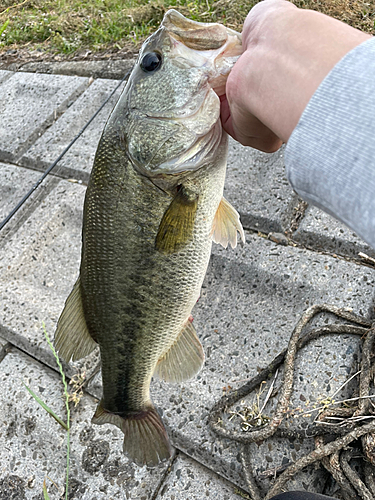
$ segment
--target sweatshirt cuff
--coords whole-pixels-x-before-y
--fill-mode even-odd
[[[353,49],[331,70],[312,97],[291,136],[286,147],[285,160],[287,177],[294,190],[305,200],[319,207],[342,221],[350,227],[375,249],[375,37]]]

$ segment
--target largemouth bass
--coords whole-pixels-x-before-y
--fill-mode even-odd
[[[76,360],[89,354],[98,344],[100,348],[103,386],[103,397],[92,420],[96,424],[112,423],[124,432],[124,452],[137,463],[153,466],[170,456],[170,445],[163,423],[150,398],[150,382],[154,375],[171,382],[180,382],[195,376],[204,362],[203,349],[192,324],[191,311],[198,298],[210,256],[212,240],[222,244],[236,246],[238,231],[245,238],[238,214],[223,197],[228,138],[221,128],[219,95],[224,93],[226,77],[241,53],[241,35],[218,24],[197,23],[185,18],[173,9],[166,13],[159,29],[144,44],[125,88],[106,125],[98,147],[84,205],[82,258],[79,278],[66,302],[55,333],[55,345],[63,359]]]

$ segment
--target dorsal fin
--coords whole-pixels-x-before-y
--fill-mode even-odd
[[[66,301],[63,311],[58,321],[54,343],[55,347],[59,354],[65,361],[69,362],[71,358],[75,361],[88,355],[94,350],[97,344],[91,337],[87,327],[83,309],[80,284],[80,279],[79,277]]]
[[[198,338],[194,327],[189,319],[175,342],[164,356],[160,358],[153,374],[166,381],[171,382],[181,382],[190,379],[199,372],[204,362],[204,353],[203,348]]]
[[[237,230],[239,233],[244,244],[245,242],[245,236],[238,212],[233,207],[223,196],[216,212],[211,233],[213,241],[220,244],[225,248],[227,248],[229,242],[233,249],[237,246]]]

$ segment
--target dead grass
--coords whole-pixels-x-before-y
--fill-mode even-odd
[[[293,0],[293,3],[299,7],[315,10],[323,13],[340,20],[354,27],[370,34],[375,35],[375,0],[361,1],[363,0]]]
[[[106,52],[113,53],[126,50],[138,51],[140,45],[147,36],[156,29],[168,8],[175,8],[185,15],[195,20],[209,22],[220,22],[241,32],[243,22],[248,12],[259,0],[124,0],[27,0],[17,3],[11,0],[0,0],[0,53],[23,49],[33,50],[37,49],[45,53],[56,54],[75,55],[89,52],[94,53]],[[298,7],[316,10],[336,18],[368,33],[375,34],[375,0],[292,0]]]

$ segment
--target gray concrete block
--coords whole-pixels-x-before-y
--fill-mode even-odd
[[[58,75],[40,75],[29,73],[16,73],[2,84],[0,100],[0,161],[14,161],[28,149],[31,145],[84,90],[88,84],[88,78],[62,76]]]
[[[39,173],[26,169],[12,165],[8,165],[0,162],[0,176],[1,180],[0,187],[0,221],[2,221],[32,187],[37,181],[40,176]]]
[[[0,249],[5,241],[13,235],[31,215],[41,202],[57,184],[58,180],[52,176],[48,177],[37,189],[33,189],[41,175],[40,173],[17,166],[0,163],[0,173],[1,177],[0,188],[0,222],[3,223],[10,215],[11,218],[2,229],[0,235]],[[33,190],[31,194],[23,204],[12,217],[11,213],[31,190]]]
[[[38,500],[43,498],[42,488],[45,478],[50,498],[65,498],[66,450],[66,432],[32,397],[27,391],[23,383],[29,387],[66,423],[66,413],[61,376],[21,352],[14,350],[8,354],[0,364],[1,395],[0,414],[0,462],[2,466],[0,472],[0,497],[6,499],[10,492],[16,490],[17,494],[11,498],[30,500]],[[151,498],[164,476],[168,463],[164,463],[152,470],[135,466],[122,453],[123,434],[113,426],[91,426],[90,421],[96,407],[96,400],[84,394],[77,406],[71,405],[70,470],[69,499],[76,500],[129,499],[146,500]]]
[[[69,108],[29,149],[20,160],[20,164],[33,167],[39,170],[44,170],[53,163],[85,125],[119,83],[118,81],[97,79],[89,87]],[[69,178],[74,178],[87,182],[91,171],[98,143],[108,117],[118,99],[125,83],[115,94],[77,141],[58,163],[52,173]]]
[[[245,147],[230,138],[229,145],[228,164],[226,181],[224,194],[240,214],[242,223],[245,228],[263,232],[283,232],[289,228],[294,206],[297,204],[297,198],[287,180],[284,171],[283,154],[284,148],[277,152],[272,154],[263,153],[254,149]]]
[[[30,62],[23,65],[19,70],[23,72],[31,72],[51,74],[72,75],[87,77],[113,79],[122,79],[125,74],[131,69],[135,61],[135,57],[130,57],[125,59],[111,60],[74,61],[56,61]]]
[[[4,70],[0,70],[0,84],[2,84],[4,82],[13,75],[13,72],[11,71]]]
[[[0,303],[0,334],[10,342],[52,367],[56,367],[53,356],[45,340],[42,325],[44,321],[49,336],[53,338],[56,323],[78,274],[80,258],[82,211],[85,187],[65,181],[60,181],[51,192],[36,208],[28,219],[11,235],[3,239],[0,255],[0,295],[2,299]],[[93,355],[88,357],[86,362],[88,371],[96,365],[97,357]],[[70,366],[67,372],[70,376],[81,366],[79,362],[75,367]]]
[[[235,390],[269,363],[287,344],[293,329],[305,309],[315,303],[329,303],[341,307],[350,307],[359,314],[368,315],[373,306],[374,272],[368,268],[294,247],[282,247],[252,234],[247,234],[246,246],[225,250],[215,245],[200,299],[193,311],[194,323],[206,353],[205,366],[197,377],[183,384],[169,384],[155,380],[151,388],[151,393],[160,411],[175,446],[236,484],[246,489],[239,456],[239,445],[215,435],[208,429],[207,420],[210,409],[223,394],[223,388],[230,386]],[[310,345],[301,356],[297,380],[295,405],[301,406],[300,394],[308,400],[317,400],[329,390],[335,391],[354,367],[358,353],[356,339],[326,338],[317,343],[315,356],[306,361],[313,349]],[[310,450],[313,442],[306,440],[297,452],[289,442],[271,442],[274,452],[262,448],[253,456],[258,478],[263,481],[260,474],[272,464],[282,465],[284,457],[291,460],[294,452],[301,454]],[[303,490],[306,484],[313,491],[322,491],[325,476],[308,471],[295,483]],[[89,389],[97,398],[100,394],[100,378],[96,377]],[[321,371],[320,387],[311,384],[317,370]],[[333,317],[324,316],[320,321],[335,321]],[[272,457],[272,462],[267,462],[266,455]]]
[[[298,228],[293,234],[292,238],[296,241],[313,249],[319,251],[331,252],[340,255],[357,258],[358,260],[358,253],[363,252],[371,257],[375,258],[375,251],[349,228],[341,222],[314,206],[309,206]]]
[[[235,493],[240,493],[233,484],[225,480],[210,470],[180,452],[173,463],[172,467],[155,500],[201,500],[205,499],[228,500],[239,500],[244,497]]]

